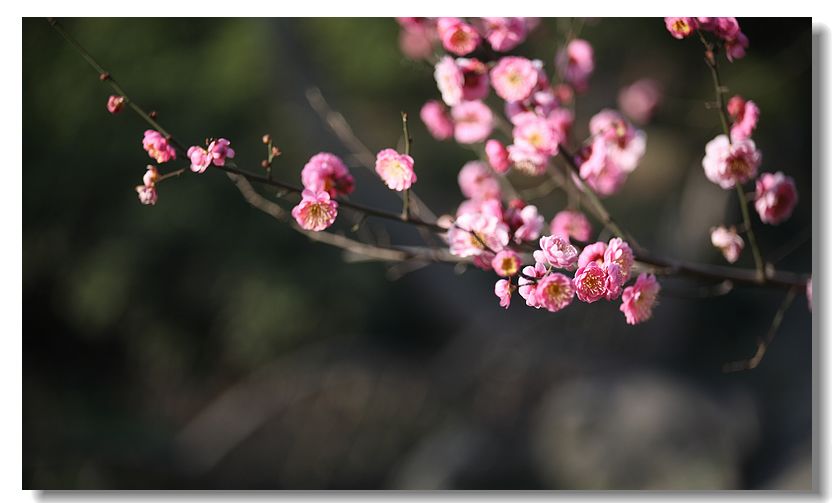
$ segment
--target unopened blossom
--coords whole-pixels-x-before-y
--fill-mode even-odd
[[[470,161],[463,166],[458,175],[458,181],[462,194],[471,199],[479,200],[486,199],[499,199],[501,194],[500,184],[491,171],[483,162],[477,161]]]
[[[554,267],[568,269],[573,267],[576,263],[578,259],[578,251],[569,241],[561,236],[542,236],[539,242],[540,249],[535,251],[533,255],[536,262],[545,264]]]
[[[408,155],[399,153],[392,149],[384,149],[377,153],[375,166],[375,170],[389,188],[396,191],[403,191],[408,189],[417,181],[417,177],[414,171],[414,161],[412,157]]]
[[[464,78],[462,70],[457,65],[453,58],[449,56],[443,56],[435,66],[434,76],[443,100],[448,106],[452,106],[456,105],[462,101]]]
[[[592,232],[591,224],[587,218],[582,212],[574,210],[564,210],[557,213],[551,221],[550,228],[552,235],[558,235],[578,241],[585,242],[589,240]]]
[[[355,183],[353,177],[342,160],[334,154],[326,152],[322,152],[313,156],[305,165],[301,173],[301,177],[304,188],[314,192],[325,191],[329,193],[332,198],[341,195],[347,195],[353,192]]]
[[[609,154],[608,142],[602,136],[596,136],[591,144],[584,147],[578,154],[576,162],[580,167],[579,172],[580,178],[584,181],[600,196],[609,196],[618,191],[626,180],[627,172],[620,168],[618,164],[613,161]]]
[[[480,61],[474,58],[458,58],[455,62],[462,72],[463,78],[462,100],[469,101],[485,99],[488,95],[490,87],[488,69],[486,65]]]
[[[580,268],[586,266],[589,262],[594,262],[602,267],[605,262],[604,256],[606,251],[607,245],[603,242],[597,242],[592,244],[585,246],[581,252],[578,259],[578,267]]]
[[[586,91],[588,87],[588,80],[594,70],[594,56],[592,46],[586,40],[580,39],[573,39],[565,48],[560,50],[556,58],[556,65],[563,80],[573,86],[576,91],[580,93]]]
[[[507,149],[502,143],[495,139],[489,139],[485,145],[485,150],[488,161],[492,168],[497,172],[502,174],[508,171],[510,167],[509,155]]]
[[[727,108],[732,120],[732,125],[730,131],[731,141],[738,142],[750,138],[759,121],[760,111],[759,107],[751,100],[745,100],[740,96],[734,96],[728,102]]]
[[[538,308],[540,307],[539,300],[536,290],[537,288],[537,281],[547,275],[547,268],[543,263],[538,263],[533,266],[527,266],[523,268],[522,275],[518,280],[518,292],[526,302],[527,306]]]
[[[108,99],[106,107],[109,112],[113,114],[118,113],[122,109],[126,99],[122,96],[116,95],[111,95]]]
[[[790,217],[797,203],[798,195],[796,187],[792,178],[780,172],[773,173],[763,173],[756,181],[755,207],[762,222],[774,225],[779,224]]]
[[[207,150],[198,146],[191,146],[186,153],[191,162],[190,168],[192,172],[199,173],[203,173],[210,165],[212,161],[212,158]]]
[[[719,226],[711,229],[711,241],[714,247],[718,248],[729,263],[735,263],[738,259],[744,247],[744,240],[739,235],[734,227],[727,228],[723,226]]]
[[[527,27],[526,22],[523,18],[517,17],[482,17],[481,21],[483,28],[485,38],[493,49],[498,52],[504,52],[512,50],[525,40],[527,33]]]
[[[582,302],[592,303],[606,297],[607,291],[607,275],[606,268],[597,264],[596,262],[590,262],[583,267],[578,268],[574,276],[573,283],[578,297]]]
[[[456,256],[467,257],[480,255],[486,252],[499,252],[509,243],[508,227],[497,217],[480,213],[466,213],[458,216],[454,226],[448,232],[448,238],[450,245],[450,253]]]
[[[338,203],[330,197],[329,193],[323,190],[316,192],[307,189],[302,192],[302,199],[299,204],[292,209],[291,214],[302,228],[306,230],[317,231],[321,231],[327,228],[333,224],[337,216]]]
[[[221,138],[210,142],[207,150],[211,158],[212,163],[216,166],[224,166],[226,159],[235,158],[235,151],[230,146],[230,141],[224,138]]]
[[[507,56],[500,59],[496,66],[490,71],[491,82],[498,96],[509,102],[521,101],[529,97],[538,81],[538,71],[533,62],[523,57]]]
[[[617,237],[611,239],[608,244],[604,256],[605,263],[616,263],[620,268],[621,273],[625,281],[630,278],[632,268],[634,261],[634,255],[630,246],[622,239]]]
[[[667,29],[674,38],[681,39],[685,38],[692,34],[697,27],[696,19],[691,17],[665,17],[664,20]]]
[[[537,282],[534,293],[536,307],[546,309],[550,312],[556,312],[561,310],[571,304],[575,294],[575,289],[570,278],[560,273],[552,273],[545,276]]]
[[[437,29],[439,36],[444,48],[448,51],[459,56],[463,56],[470,53],[476,48],[480,41],[480,36],[472,26],[458,18],[446,17],[442,17],[437,20]]]
[[[495,283],[494,292],[496,296],[500,299],[500,306],[507,309],[510,305],[512,290],[512,286],[509,280],[504,279],[500,279]]]
[[[141,204],[146,205],[155,205],[158,199],[158,195],[155,186],[140,185],[136,187],[136,191]]]
[[[526,113],[524,118],[514,127],[512,132],[514,143],[517,147],[527,150],[533,150],[545,156],[552,156],[558,153],[558,145],[560,138],[556,134],[549,121],[532,113]]]
[[[641,273],[634,284],[624,289],[622,296],[622,302],[620,309],[625,315],[628,324],[633,325],[646,321],[652,316],[652,310],[656,302],[660,287],[654,275],[645,273]]]
[[[420,111],[420,117],[430,134],[437,140],[445,140],[453,136],[454,130],[454,125],[447,109],[442,103],[437,100],[430,100],[424,104]]]
[[[544,226],[544,220],[543,216],[539,214],[537,207],[533,205],[526,205],[517,213],[521,222],[514,233],[514,241],[518,243],[525,241],[534,241],[539,237]]]
[[[724,189],[732,189],[737,183],[743,184],[756,176],[758,168],[762,161],[762,155],[757,149],[752,139],[744,140],[731,143],[726,135],[722,134],[717,136],[706,145],[706,154],[702,162],[703,167],[707,178]]]
[[[640,124],[645,124],[649,122],[662,100],[663,96],[660,83],[655,80],[650,78],[643,78],[621,89],[618,96],[618,104],[623,113],[627,115],[630,119]]]
[[[605,109],[591,117],[589,129],[592,135],[604,138],[606,145],[606,152],[608,159],[620,169],[627,173],[634,171],[646,150],[646,134],[642,131],[635,128],[618,112],[610,109]]]
[[[159,174],[158,170],[155,166],[151,165],[147,165],[145,173],[143,177],[143,182],[145,186],[150,187],[154,187],[159,178]]]
[[[496,274],[503,277],[508,277],[516,275],[519,271],[522,264],[520,257],[516,252],[506,249],[496,254],[491,263],[492,267]]]
[[[490,108],[481,101],[464,102],[452,107],[451,113],[455,126],[454,135],[457,142],[466,144],[483,142],[490,134],[493,128],[494,121],[493,114]]]
[[[149,156],[157,161],[157,163],[163,163],[176,158],[176,152],[174,148],[162,134],[157,131],[148,129],[144,132],[143,148],[148,152]]]

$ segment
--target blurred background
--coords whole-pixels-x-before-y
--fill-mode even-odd
[[[134,192],[150,159],[140,146],[145,124],[128,110],[112,117],[104,107],[110,90],[43,19],[23,20],[23,245],[24,489],[642,489],[810,489],[812,468],[812,389],[811,316],[801,291],[759,369],[724,375],[723,363],[751,356],[782,301],[783,292],[739,288],[724,297],[698,299],[699,284],[667,278],[653,320],[628,327],[616,303],[582,304],[555,314],[526,308],[518,298],[507,312],[498,306],[492,274],[438,264],[403,275],[383,263],[345,263],[341,250],[312,242],[247,204],[222,172],[181,177],[162,184],[156,207],[141,207]],[[67,19],[62,23],[121,83],[136,102],[158,112],[161,123],[187,145],[212,135],[231,138],[240,167],[257,170],[265,151],[260,138],[268,131],[283,151],[274,168],[278,177],[296,184],[307,158],[323,149],[355,161],[306,102],[305,89],[316,85],[373,152],[397,143],[402,109],[415,119],[424,100],[438,98],[430,66],[402,56],[394,19]],[[697,40],[674,40],[658,19],[589,19],[580,34],[595,47],[596,67],[589,92],[579,98],[575,135],[586,136],[588,118],[603,107],[615,107],[619,89],[645,76],[658,80],[666,95],[647,131],[648,152],[621,192],[607,200],[608,207],[644,246],[662,255],[715,264],[725,262],[709,241],[709,227],[742,220],[733,194],[707,181],[701,167],[704,145],[720,131],[717,114],[704,106],[714,92]],[[784,171],[795,179],[801,198],[792,218],[779,226],[765,226],[752,214],[762,250],[782,268],[808,274],[811,268],[811,20],[739,19],[751,43],[746,59],[721,65],[726,86],[759,104],[763,115],[754,137],[764,154],[763,171]],[[451,142],[435,142],[418,119],[411,122],[418,176],[417,192],[438,213],[453,212],[461,199],[455,180],[459,169],[474,154]],[[542,59],[550,69],[565,21],[545,18],[516,53]],[[353,168],[358,187],[352,199],[396,211],[401,204],[368,170]],[[395,241],[416,240],[413,229],[370,219],[371,228],[386,227]],[[535,202],[548,219],[566,203],[559,195]],[[520,177],[520,186],[533,187],[537,181]],[[737,265],[752,267],[750,252]]]

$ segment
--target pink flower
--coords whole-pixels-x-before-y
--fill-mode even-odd
[[[606,300],[615,300],[621,295],[623,286],[625,282],[625,279],[622,274],[619,266],[615,263],[610,263],[605,265],[606,278],[605,285],[606,292],[605,295]]]
[[[588,90],[588,80],[594,70],[594,58],[592,46],[586,40],[580,39],[574,39],[568,44],[566,48],[559,51],[556,60],[556,65],[560,74],[564,81],[572,85],[578,93]]]
[[[748,139],[751,137],[753,131],[756,127],[759,119],[760,111],[759,107],[751,100],[746,101],[742,97],[737,95],[731,98],[728,103],[727,108],[733,122],[730,132],[731,140],[737,142]]]
[[[721,251],[725,258],[730,263],[735,263],[738,259],[744,247],[744,241],[737,233],[735,227],[727,228],[720,226],[711,229],[711,241],[713,245]]]
[[[504,145],[497,140],[493,139],[489,139],[485,145],[485,150],[488,161],[492,168],[497,172],[502,174],[508,171],[510,167],[509,156],[508,152]]]
[[[534,266],[527,266],[523,268],[522,275],[518,280],[519,287],[518,292],[526,301],[527,306],[538,308],[540,307],[539,300],[537,293],[537,281],[547,275],[546,265],[538,263]]]
[[[796,187],[792,178],[780,172],[776,173],[763,173],[756,181],[755,207],[763,223],[776,225],[790,217],[797,202],[798,198]]]
[[[155,186],[140,185],[136,187],[136,191],[141,204],[146,205],[155,205],[158,199],[158,195]]]
[[[513,251],[506,249],[496,254],[491,263],[494,270],[499,276],[506,277],[513,276],[518,273],[522,264],[519,255]]]
[[[527,33],[527,27],[524,19],[519,17],[481,17],[486,39],[494,50],[498,52],[505,52],[513,49],[525,40]]]
[[[740,59],[744,57],[749,44],[747,37],[740,31],[735,38],[725,41],[725,47],[727,59],[732,62],[736,59]]]
[[[589,240],[592,232],[591,224],[585,215],[579,211],[564,210],[556,214],[552,220],[550,228],[552,234],[561,236],[568,239],[571,238],[581,242],[585,242]]]
[[[500,59],[496,66],[491,71],[491,79],[492,85],[499,96],[505,100],[510,102],[521,101],[528,98],[538,81],[538,71],[531,61],[525,58],[512,56],[507,56]]]
[[[634,121],[640,124],[645,124],[649,122],[662,99],[662,94],[661,85],[654,79],[647,78],[639,80],[628,86],[621,89],[618,96],[618,103],[621,110]]]
[[[620,238],[612,238],[608,244],[604,256],[604,260],[606,264],[614,263],[618,265],[621,273],[625,281],[629,279],[634,261],[634,255],[631,248],[625,241]]]
[[[115,114],[119,112],[123,107],[125,100],[124,96],[112,95],[108,98],[106,107],[111,114]]]
[[[732,189],[737,183],[743,184],[756,176],[758,168],[762,160],[762,156],[751,139],[731,143],[725,134],[716,137],[706,145],[706,154],[702,162],[703,167],[707,178],[724,189]]]
[[[576,160],[580,167],[579,172],[580,176],[599,196],[608,196],[617,192],[626,180],[627,172],[621,169],[618,164],[614,162],[609,154],[608,143],[603,137],[597,136],[590,145],[586,146],[580,151]]]
[[[500,221],[504,221],[504,215],[502,206],[502,202],[498,199],[489,199],[477,200],[469,199],[461,202],[456,212],[457,218],[467,213],[480,213],[488,216],[492,216]]]
[[[431,135],[438,140],[445,140],[453,136],[454,129],[454,125],[449,115],[448,111],[442,103],[436,100],[430,100],[424,104],[420,111],[420,117]]]
[[[191,146],[186,153],[191,161],[190,169],[196,173],[202,173],[210,166],[212,159],[207,150],[204,149],[198,146]]]
[[[208,147],[208,152],[214,165],[217,166],[224,166],[226,158],[235,158],[235,151],[230,146],[230,141],[223,138],[211,142]]]
[[[480,41],[480,36],[473,27],[458,18],[446,17],[438,18],[437,24],[437,28],[440,39],[445,49],[454,54],[461,56],[468,54],[476,48]]]
[[[595,262],[590,262],[585,266],[580,268],[576,271],[573,283],[578,297],[582,302],[592,303],[605,297],[607,293],[607,274],[606,269]]]
[[[713,30],[716,35],[725,40],[735,39],[740,33],[740,27],[735,17],[718,17],[713,19]]]
[[[585,267],[588,263],[593,262],[601,266],[605,263],[604,257],[607,246],[605,242],[598,242],[585,246],[578,258],[578,268]]]
[[[536,307],[542,307],[551,312],[557,312],[570,305],[576,293],[571,280],[565,275],[558,273],[552,273],[545,276],[537,282],[534,293]]]
[[[665,23],[667,29],[674,38],[681,39],[685,38],[691,34],[697,28],[696,20],[691,17],[664,17]]]
[[[536,206],[532,205],[526,205],[517,213],[521,222],[520,226],[514,231],[514,238],[515,242],[520,243],[523,241],[534,241],[539,237],[544,225],[544,218],[540,215]]]
[[[480,101],[463,102],[451,108],[451,114],[455,123],[455,138],[457,142],[466,144],[482,142],[490,135],[493,127],[493,115],[491,109]]]
[[[354,189],[354,179],[347,167],[340,158],[330,153],[322,152],[313,156],[305,165],[301,173],[301,177],[304,188],[313,192],[326,191],[332,197],[350,194]]]
[[[456,65],[461,69],[463,76],[463,87],[462,100],[467,101],[480,100],[487,97],[489,92],[489,82],[488,69],[486,65],[477,59],[461,58],[457,58]]]
[[[144,134],[143,147],[148,153],[150,157],[154,159],[159,163],[163,163],[176,158],[176,152],[165,137],[157,131],[153,130],[146,130]]]
[[[316,192],[307,189],[302,192],[302,199],[299,204],[292,209],[291,213],[302,229],[314,231],[321,231],[327,228],[333,224],[337,216],[338,203],[330,198],[329,193],[323,190]]]
[[[633,285],[624,289],[622,296],[622,302],[620,309],[625,315],[628,324],[633,325],[646,321],[652,316],[652,310],[656,302],[657,297],[660,290],[660,286],[653,274],[641,273]]]
[[[548,157],[534,149],[514,145],[508,145],[507,150],[509,155],[509,159],[516,169],[527,174],[535,176],[545,173]]]
[[[398,191],[408,190],[417,180],[417,177],[414,171],[414,160],[409,155],[401,154],[390,148],[379,151],[376,158],[375,169],[376,172],[390,189]]]
[[[621,170],[627,173],[633,172],[646,151],[646,136],[644,132],[636,129],[618,112],[609,109],[605,109],[591,118],[589,127],[592,134],[604,138],[608,160],[614,163]]]
[[[536,262],[551,265],[552,267],[568,269],[573,267],[576,263],[578,259],[578,252],[576,248],[570,244],[568,240],[560,236],[545,236],[540,238],[539,244],[540,250],[534,251],[533,255]]]
[[[485,164],[479,161],[470,161],[463,166],[458,175],[458,181],[462,194],[473,200],[494,199],[499,199],[501,195],[500,184],[491,171]]]
[[[435,27],[431,21],[426,18],[396,18],[402,28],[399,35],[399,46],[402,51],[408,58],[416,60],[428,58],[432,53],[434,39],[436,38]]]
[[[450,243],[450,254],[462,257],[477,256],[487,252],[499,252],[508,244],[509,240],[508,228],[501,220],[494,216],[481,213],[465,213],[458,217],[453,228],[448,231],[448,239]]]
[[[156,182],[158,181],[159,175],[158,169],[152,165],[147,165],[145,173],[143,177],[143,182],[146,187],[151,187],[155,186]]]
[[[452,106],[456,105],[462,101],[463,88],[464,84],[464,76],[462,71],[451,57],[447,56],[443,56],[435,66],[434,76],[443,100],[448,106]]]
[[[495,284],[494,290],[495,294],[500,300],[500,306],[507,309],[509,307],[511,298],[512,288],[511,282],[505,279],[499,279]]]
[[[545,156],[552,156],[558,153],[558,144],[560,137],[556,134],[549,121],[532,113],[527,113],[523,119],[514,127],[513,132],[514,145],[525,150],[533,150]]]

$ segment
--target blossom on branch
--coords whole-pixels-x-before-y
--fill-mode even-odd
[[[752,139],[744,140],[731,143],[727,136],[723,134],[717,136],[706,145],[706,154],[702,162],[703,167],[707,178],[724,189],[731,189],[737,184],[743,184],[756,176],[758,168],[762,161],[762,155],[757,149]]]
[[[299,204],[292,209],[291,214],[302,228],[306,230],[317,231],[321,231],[327,228],[333,224],[337,216],[338,203],[330,197],[329,193],[323,190],[316,192],[307,189],[302,192],[302,199]]]
[[[301,173],[301,177],[304,188],[313,192],[326,191],[332,198],[341,195],[347,195],[353,192],[355,183],[353,177],[341,159],[333,154],[326,152],[322,152],[313,156],[305,165]]]
[[[714,247],[718,248],[729,263],[735,263],[738,259],[744,247],[744,240],[739,236],[734,227],[728,228],[721,226],[711,229],[711,241]]]
[[[396,151],[388,148],[378,152],[375,165],[375,170],[389,188],[396,191],[403,191],[408,189],[417,181],[417,177],[414,171],[414,161],[411,156],[404,154],[400,154]]]
[[[150,157],[154,159],[159,163],[163,163],[176,158],[176,151],[166,138],[160,132],[150,129],[149,129],[144,132],[143,147],[148,153]]]
[[[641,273],[637,279],[635,284],[624,289],[622,296],[622,303],[619,310],[624,313],[627,324],[634,325],[645,321],[652,317],[652,310],[656,303],[657,297],[660,290],[660,286],[653,274]]]
[[[797,190],[792,178],[780,172],[773,173],[763,173],[756,181],[755,207],[762,222],[773,225],[777,225],[790,217],[797,203],[798,197]]]

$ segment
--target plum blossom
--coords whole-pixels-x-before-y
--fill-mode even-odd
[[[663,95],[660,83],[653,79],[649,78],[643,78],[621,89],[618,96],[618,104],[623,113],[627,115],[632,120],[640,124],[645,124],[649,122],[662,100]]]
[[[159,178],[159,173],[157,167],[149,164],[143,177],[143,185],[136,186],[135,189],[138,195],[140,202],[145,205],[155,205],[158,199],[156,184]]]
[[[539,237],[544,225],[544,218],[540,215],[536,206],[532,205],[525,205],[517,214],[521,223],[514,232],[514,238],[515,242],[520,243],[524,241],[531,241],[535,240]]]
[[[568,239],[571,238],[577,241],[585,242],[589,240],[592,232],[591,224],[587,218],[582,212],[574,210],[564,210],[557,213],[551,221],[550,228],[552,235],[559,235]]]
[[[605,297],[607,293],[607,275],[606,268],[597,264],[596,262],[590,262],[583,267],[578,268],[573,279],[573,283],[579,300],[589,303],[595,302]]]
[[[463,56],[470,53],[476,48],[480,41],[480,36],[474,28],[460,19],[451,17],[443,17],[438,19],[437,24],[437,29],[439,36],[444,48],[448,51],[459,56]]]
[[[535,302],[535,307],[540,308],[544,308],[551,312],[556,312],[561,310],[571,304],[575,294],[575,289],[570,278],[560,273],[552,273],[545,276],[537,282],[534,292]]]
[[[337,216],[338,203],[330,197],[329,193],[323,190],[316,192],[307,189],[302,192],[302,199],[299,204],[292,209],[291,213],[302,229],[314,231],[321,231],[327,228],[333,224]]]
[[[602,266],[605,262],[604,258],[607,246],[605,242],[597,242],[592,244],[585,246],[581,252],[578,259],[578,267],[580,268],[586,266],[589,262],[594,262]]]
[[[464,84],[464,76],[462,71],[450,56],[443,56],[435,66],[434,76],[443,100],[448,106],[452,106],[456,105],[462,101],[463,88]]]
[[[667,29],[674,38],[681,39],[685,38],[692,34],[697,27],[697,22],[695,18],[689,17],[665,17],[664,20]]]
[[[482,17],[481,21],[485,38],[493,49],[498,52],[504,52],[512,50],[525,40],[527,33],[527,28],[526,21],[520,17]]]
[[[497,172],[502,174],[508,171],[510,167],[509,156],[508,152],[504,145],[497,140],[493,139],[489,139],[485,145],[485,150],[488,161],[492,168]]]
[[[327,191],[332,198],[342,195],[347,195],[353,192],[355,183],[353,177],[342,160],[333,154],[326,152],[322,152],[313,156],[305,165],[301,173],[301,177],[304,188],[314,192]]]
[[[470,161],[463,166],[458,175],[458,181],[462,194],[471,199],[477,200],[490,199],[499,199],[501,194],[500,184],[491,171],[483,162],[477,161]]]
[[[796,187],[792,178],[780,172],[773,173],[763,173],[756,182],[755,207],[763,223],[777,225],[791,216],[798,199]]]
[[[608,152],[608,143],[602,136],[596,136],[590,145],[586,146],[578,153],[576,163],[580,166],[579,175],[599,196],[609,196],[618,191],[626,180],[628,174],[618,166],[611,158]]]
[[[604,256],[604,260],[606,264],[614,263],[618,265],[625,281],[629,279],[634,261],[634,255],[632,249],[623,239],[617,237],[611,239],[608,244]]]
[[[578,251],[569,241],[561,236],[542,236],[539,242],[540,249],[535,251],[533,255],[536,262],[546,264],[558,268],[570,269],[575,265],[578,259]]]
[[[210,166],[212,159],[207,150],[197,146],[192,146],[188,149],[187,154],[191,162],[190,168],[192,172],[198,173],[202,173]]]
[[[615,300],[621,295],[623,286],[625,281],[620,268],[616,263],[610,263],[605,265],[606,278],[605,285],[606,292],[604,297],[608,300]]]
[[[525,300],[528,307],[540,308],[539,300],[537,293],[537,281],[547,275],[547,269],[545,265],[541,263],[537,263],[533,266],[527,266],[523,268],[522,275],[518,280],[518,292]]]
[[[159,178],[159,174],[158,170],[155,166],[151,165],[147,165],[146,171],[143,177],[143,182],[145,186],[150,187],[154,187]]]
[[[739,236],[734,227],[727,228],[723,226],[719,226],[711,229],[711,241],[714,247],[718,248],[729,263],[735,263],[738,259],[744,247],[744,240]]]
[[[519,256],[516,252],[506,249],[496,254],[491,263],[493,269],[499,276],[506,277],[513,276],[518,273],[522,264]]]
[[[159,163],[163,163],[176,158],[176,152],[174,148],[162,134],[154,130],[149,129],[144,132],[143,147],[148,153],[150,157],[154,159]]]
[[[635,128],[619,113],[610,109],[604,109],[591,118],[589,127],[592,135],[603,138],[606,142],[606,150],[608,159],[624,172],[629,173],[635,170],[646,149],[646,134],[642,131]]]
[[[528,98],[538,81],[538,70],[532,62],[526,58],[513,56],[507,56],[500,59],[496,66],[491,71],[491,82],[498,96],[509,102],[514,102],[521,101]]]
[[[463,76],[462,101],[469,101],[485,99],[488,95],[489,91],[489,78],[487,66],[479,60],[472,58],[457,58],[456,64],[462,72]]]
[[[622,296],[622,302],[620,309],[625,315],[628,324],[634,325],[645,321],[652,317],[652,310],[656,303],[657,297],[660,290],[660,286],[653,274],[641,273],[634,284],[624,289]]]
[[[495,283],[494,292],[496,296],[500,299],[500,307],[508,309],[511,300],[512,286],[509,280],[504,279],[500,279]]]
[[[448,239],[450,243],[450,254],[462,257],[477,256],[487,252],[499,252],[509,243],[508,227],[498,217],[481,213],[464,213],[457,218],[454,226],[448,232]]]
[[[527,174],[535,176],[543,174],[545,172],[548,156],[537,151],[537,150],[516,145],[509,145],[507,149],[510,161],[516,169]]]
[[[116,114],[122,109],[126,99],[122,96],[116,95],[111,95],[108,99],[106,107],[108,111],[112,114]]]
[[[437,100],[430,100],[424,104],[420,111],[420,117],[430,134],[437,140],[445,140],[453,136],[454,130],[454,125],[446,108],[442,103]]]
[[[403,191],[408,189],[417,181],[417,177],[414,171],[414,161],[411,156],[404,154],[399,154],[396,150],[389,149],[384,149],[377,153],[375,168],[376,172],[391,190],[399,191]]]
[[[467,101],[452,107],[451,112],[455,125],[454,135],[457,142],[466,144],[483,142],[490,134],[493,128],[493,114],[490,108],[480,101]]]
[[[722,134],[717,136],[706,145],[706,154],[702,162],[703,167],[707,178],[724,189],[732,189],[737,183],[743,184],[756,176],[758,168],[762,160],[762,154],[757,150],[754,141],[749,139],[735,142],[732,144],[726,135]]]
[[[427,18],[409,17],[411,18],[396,18],[402,28],[399,35],[399,46],[403,53],[410,59],[424,59],[429,57],[432,53],[432,48],[433,42],[436,38],[435,27],[435,23]]]
[[[580,39],[573,39],[566,47],[558,52],[556,59],[556,65],[560,74],[564,81],[572,85],[577,92],[581,93],[586,91],[588,87],[588,80],[594,70],[594,56],[592,46],[586,40]]]
[[[235,154],[234,150],[229,147],[230,143],[227,139],[221,138],[217,140],[211,141],[207,149],[204,149],[198,146],[193,146],[188,149],[187,154],[191,162],[191,170],[196,173],[203,173],[212,163],[217,166],[224,166],[226,158],[233,158]]]
[[[760,111],[759,107],[751,100],[746,101],[742,97],[737,95],[732,97],[728,102],[727,107],[728,112],[733,122],[730,131],[731,141],[737,142],[749,139],[757,125],[759,119]]]
[[[558,153],[558,143],[561,138],[556,133],[549,121],[532,113],[525,113],[522,118],[513,129],[513,134],[514,145],[523,150],[532,150],[544,156],[552,156]]]
[[[725,41],[726,58],[733,63],[734,60],[743,58],[749,45],[748,38],[741,32],[739,32],[736,37]]]

